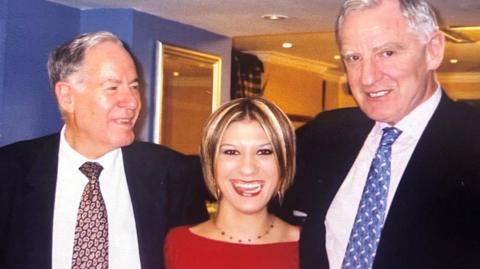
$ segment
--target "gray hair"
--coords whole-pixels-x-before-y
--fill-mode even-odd
[[[426,43],[430,36],[430,34],[438,30],[438,24],[434,10],[431,7],[425,0],[399,0],[401,13],[406,19],[409,27],[409,31],[417,35],[422,43]],[[357,10],[362,10],[379,6],[383,0],[345,0],[337,17],[336,26],[336,36],[337,44],[341,46],[341,42],[339,34],[340,29],[346,17],[350,11]]]
[[[86,50],[100,43],[107,41],[111,41],[117,43],[119,46],[124,47],[122,41],[112,33],[104,31],[96,32],[84,33],[61,45],[51,52],[49,56],[47,65],[50,85],[53,90],[57,82],[67,79],[71,75],[77,72],[81,68],[83,60],[84,59]]]

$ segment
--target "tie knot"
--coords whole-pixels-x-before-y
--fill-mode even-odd
[[[385,127],[387,128],[383,128],[383,132],[380,144],[383,147],[390,147],[400,135],[402,132],[402,131],[394,127]]]
[[[80,165],[79,169],[89,180],[90,181],[94,181],[98,180],[99,176],[103,169],[103,168],[99,163],[95,162],[85,162],[81,167]]]

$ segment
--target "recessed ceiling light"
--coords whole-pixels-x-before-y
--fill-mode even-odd
[[[293,44],[288,42],[284,42],[282,45],[283,48],[292,48],[293,46]]]
[[[340,60],[341,58],[341,56],[339,55],[334,55],[333,59],[334,58],[336,60]]]
[[[283,20],[288,18],[288,16],[279,14],[266,14],[268,15],[263,15],[262,18],[269,20]]]
[[[174,77],[176,77],[180,76],[180,73],[176,71],[174,71],[173,74]]]
[[[458,63],[458,59],[450,59],[449,62],[453,64],[454,64]]]

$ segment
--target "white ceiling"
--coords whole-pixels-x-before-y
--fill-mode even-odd
[[[335,17],[340,5],[340,0],[193,0],[49,0],[83,9],[107,7],[112,8],[131,8],[161,17],[201,28],[219,34],[234,38],[234,47],[245,51],[273,51],[292,55],[298,57],[340,65],[333,57],[336,51],[333,35]],[[431,0],[430,2],[438,12],[442,27],[464,25],[480,25],[480,0]],[[480,72],[480,42],[460,44],[448,43],[446,56],[447,60],[453,57],[458,58],[460,62],[454,66],[446,61],[439,70],[445,72]],[[270,21],[260,18],[266,14],[283,14],[288,16],[288,20]],[[282,41],[288,41],[294,43],[294,47],[288,50],[281,48]]]

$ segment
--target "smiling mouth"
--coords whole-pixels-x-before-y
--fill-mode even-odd
[[[371,98],[379,98],[385,96],[391,92],[388,90],[380,90],[382,91],[371,92],[366,94]]]
[[[133,126],[133,119],[117,119],[115,120],[114,121],[114,122],[120,125],[129,127]]]
[[[255,180],[247,181],[235,179],[230,180],[230,181],[234,189],[237,193],[238,194],[244,197],[253,197],[258,195],[261,191],[262,190],[265,183],[263,180]]]

